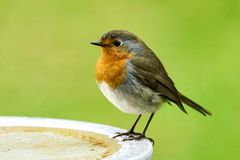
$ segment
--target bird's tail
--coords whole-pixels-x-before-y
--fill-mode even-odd
[[[210,112],[201,106],[185,96],[180,93],[179,94],[180,98],[183,103],[189,106],[195,110],[199,112],[205,116],[209,115],[210,116],[212,115],[211,112]]]

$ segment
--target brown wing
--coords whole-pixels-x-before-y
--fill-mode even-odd
[[[144,85],[150,88],[154,91],[159,93],[162,97],[164,97],[168,100],[175,103],[183,112],[187,113],[185,109],[182,104],[182,103],[186,104],[195,110],[199,112],[205,116],[207,115],[211,115],[211,112],[201,106],[195,102],[185,96],[176,90],[174,83],[168,75],[162,64],[155,54],[148,48],[146,54],[139,56],[133,57],[132,61],[131,59],[131,63],[133,66],[133,73],[134,75],[142,85]]]
[[[159,60],[153,53],[149,53],[144,56],[132,58],[130,62],[133,66],[133,72],[134,75],[142,85],[144,85],[150,88],[154,91],[159,93],[159,95],[176,104],[183,112],[187,113],[182,104],[181,99],[176,88],[175,87],[173,82],[168,75],[163,66]]]

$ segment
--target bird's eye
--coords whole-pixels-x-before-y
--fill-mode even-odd
[[[121,41],[117,40],[116,40],[113,42],[114,46],[118,47],[123,43]]]

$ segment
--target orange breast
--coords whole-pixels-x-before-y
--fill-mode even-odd
[[[120,56],[116,54],[112,53],[112,51],[107,51],[107,52],[103,50],[101,55],[97,62],[96,67],[96,77],[97,83],[104,82],[108,84],[111,88],[115,88],[119,85],[125,80],[126,66],[126,62],[131,56],[131,54],[127,53],[125,54],[121,53],[121,56]]]

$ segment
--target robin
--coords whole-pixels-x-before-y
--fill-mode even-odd
[[[137,119],[129,131],[125,133],[118,133],[113,138],[126,135],[129,137],[123,140],[139,140],[146,138],[150,140],[154,143],[153,139],[146,137],[145,135],[149,125],[155,113],[159,109],[161,104],[165,102],[174,103],[185,113],[187,113],[183,105],[183,103],[204,115],[212,115],[209,111],[185,96],[177,90],[173,82],[169,76],[161,62],[151,49],[140,39],[136,35],[124,30],[112,30],[112,31],[105,33],[98,42],[91,42],[91,44],[101,47],[101,54],[96,65],[96,79],[98,86],[106,98],[121,111],[126,113],[139,115]],[[142,115],[142,114],[151,113],[150,117],[142,133],[138,133],[134,132],[134,129]]]

